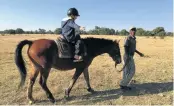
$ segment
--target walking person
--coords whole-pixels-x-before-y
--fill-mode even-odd
[[[123,77],[121,81],[120,82],[120,88],[123,90],[131,90],[131,87],[128,87],[129,84],[135,73],[135,67],[134,58],[133,60],[134,54],[135,52],[141,56],[142,57],[145,55],[143,54],[136,49],[136,39],[135,35],[136,31],[136,27],[131,27],[129,31],[129,35],[126,37],[124,45],[124,51],[125,51],[123,59],[124,59],[124,64],[126,65],[124,69],[123,70]]]

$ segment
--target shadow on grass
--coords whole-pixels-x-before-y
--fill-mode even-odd
[[[66,100],[66,101],[63,99],[56,100],[57,104],[68,104],[68,102],[73,102],[70,104],[84,104],[82,105],[89,104],[87,105],[91,104],[95,104],[95,103],[104,101],[109,100],[118,99],[121,95],[126,96],[136,96],[150,94],[155,94],[171,91],[173,90],[173,82],[167,82],[157,83],[153,82],[151,83],[136,84],[132,84],[130,85],[134,88],[130,91],[128,91],[124,92],[118,88],[119,89],[115,89],[100,91],[94,91],[96,92],[92,94],[90,93],[85,95],[79,96],[70,96],[69,100]],[[42,104],[47,102],[47,103],[50,101],[44,100],[40,101],[36,101],[38,102],[42,102]]]
[[[150,94],[157,94],[165,92],[172,91],[173,89],[173,82],[169,82],[157,83],[153,82],[153,83],[135,84],[130,85],[134,88],[130,91],[128,91],[124,92],[119,89],[115,89],[100,91],[96,91],[96,93],[94,94],[90,94],[84,95],[77,97],[71,97],[72,99],[70,100],[75,100],[78,102],[73,102],[73,104],[92,104],[90,103],[94,104],[98,102],[106,101],[107,100],[118,99],[121,95],[126,96],[136,96]]]

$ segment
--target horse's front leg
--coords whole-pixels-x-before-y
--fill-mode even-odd
[[[86,83],[87,87],[87,91],[93,93],[94,93],[94,90],[91,88],[89,79],[89,75],[88,68],[86,68],[86,70],[85,68],[83,72]]]
[[[81,69],[77,68],[72,79],[68,88],[66,89],[65,90],[65,98],[68,98],[71,90],[75,83],[78,78],[84,70],[85,69],[79,68]]]

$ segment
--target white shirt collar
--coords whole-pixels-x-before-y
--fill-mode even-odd
[[[63,18],[62,21],[66,21],[72,18],[68,17],[65,17],[67,18]]]

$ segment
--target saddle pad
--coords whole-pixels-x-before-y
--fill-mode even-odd
[[[73,58],[74,54],[73,50],[73,46],[62,40],[58,38],[58,39],[54,41],[56,42],[58,49],[58,57],[61,58]]]

